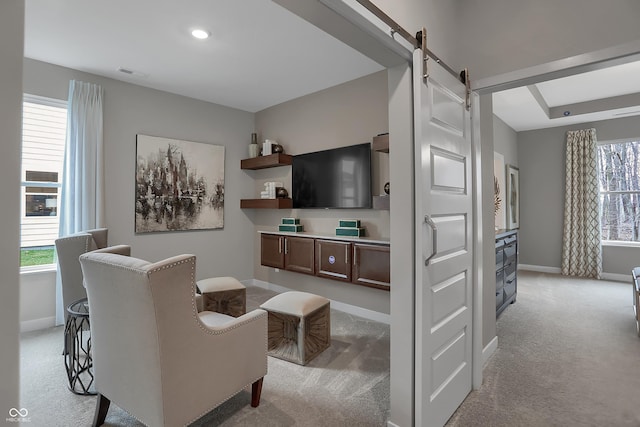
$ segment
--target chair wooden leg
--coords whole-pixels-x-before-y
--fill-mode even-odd
[[[110,405],[110,400],[98,392],[97,398],[96,409],[94,414],[94,418],[92,426],[97,427],[103,425]]]
[[[252,386],[252,391],[251,406],[255,408],[259,406],[263,381],[263,378],[260,378],[260,379],[253,383]]]

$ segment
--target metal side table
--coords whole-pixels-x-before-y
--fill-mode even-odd
[[[73,393],[83,395],[95,395],[96,393],[93,387],[94,380],[91,351],[91,337],[89,317],[89,310],[87,297],[70,304],[67,308],[68,315],[65,327],[65,365],[69,384],[69,388]]]

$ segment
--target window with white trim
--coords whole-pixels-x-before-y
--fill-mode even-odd
[[[22,168],[21,189],[21,267],[45,265],[54,263],[54,242],[59,232],[58,206],[60,199],[67,121],[67,106],[65,101],[25,94],[23,104]]]
[[[598,147],[599,181],[601,209],[602,240],[609,241],[640,242],[640,140],[634,141],[602,142]]]

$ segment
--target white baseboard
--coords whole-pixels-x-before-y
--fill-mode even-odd
[[[484,367],[490,358],[494,353],[497,349],[498,345],[498,337],[496,336],[483,348],[482,355],[482,366]]]
[[[518,264],[518,269],[520,270],[538,272],[548,273],[555,274],[560,274],[561,272],[561,268],[555,267],[543,266],[523,264]]]
[[[20,332],[28,332],[43,329],[49,328],[55,326],[55,316],[51,316],[53,317],[48,317],[44,318],[29,320],[20,322]]]
[[[627,282],[631,284],[632,282],[631,274],[626,274],[628,275],[616,273],[602,273],[601,278],[605,280],[617,281],[622,282]]]
[[[347,313],[382,323],[389,324],[391,323],[391,317],[390,315],[352,305],[337,301],[331,300],[331,308]],[[274,291],[280,293],[292,291],[292,289],[268,282],[256,279],[250,279],[241,281],[246,286],[254,286]]]
[[[541,266],[524,264],[519,264],[518,267],[519,270],[528,271],[548,273],[555,274],[561,274],[561,269],[556,267]],[[601,278],[605,280],[625,282],[631,282],[631,277],[629,273],[629,275],[616,273],[610,273],[602,272]]]

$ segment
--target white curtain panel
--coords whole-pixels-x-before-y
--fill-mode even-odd
[[[587,129],[586,130],[572,131],[567,132],[566,153],[566,170],[564,224],[561,274],[573,276],[600,278],[602,271],[601,234],[599,215],[599,201],[596,129]]]
[[[61,194],[59,235],[63,236],[90,229],[104,227],[104,182],[103,159],[103,90],[99,85],[72,80],[69,87],[68,108],[68,118],[62,187]],[[59,271],[56,282],[56,324],[62,324],[64,320],[64,309],[62,302],[62,288]]]

